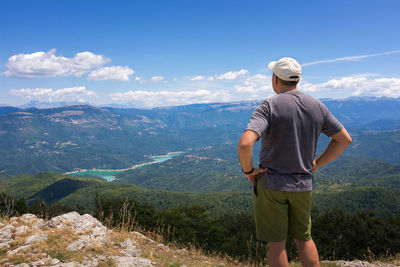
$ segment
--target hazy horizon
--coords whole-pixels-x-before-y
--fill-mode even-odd
[[[265,99],[255,99],[253,100],[226,101],[217,102],[219,101],[213,102],[191,103],[189,104],[156,106],[152,107],[143,107],[126,104],[111,103],[105,104],[98,104],[87,102],[67,102],[63,101],[55,102],[43,102],[33,101],[27,102],[21,105],[9,105],[0,103],[0,107],[13,107],[25,109],[29,108],[34,107],[41,109],[70,106],[75,105],[88,105],[98,107],[105,107],[124,108],[147,109],[152,109],[173,107],[182,106],[193,105],[208,104],[241,103],[250,102],[260,102]],[[363,99],[367,100],[374,99],[400,99],[400,97],[372,96],[349,96],[351,97],[339,98],[317,98],[322,101],[337,100],[342,100]]]

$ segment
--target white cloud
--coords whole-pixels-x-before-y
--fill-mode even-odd
[[[307,82],[301,83],[300,87],[299,85],[300,90],[312,92],[335,91],[345,91],[349,93],[354,96],[379,96],[396,97],[400,97],[400,78],[374,78],[370,73],[365,75],[360,75],[345,77],[338,79],[332,79],[324,83],[314,84]]]
[[[197,76],[195,76],[191,78],[190,77],[190,81],[201,81],[206,79],[206,77],[201,75]]]
[[[398,54],[400,54],[400,50],[394,50],[396,51],[391,51],[387,52],[372,54],[365,55],[353,56],[341,57],[332,59],[322,60],[315,61],[302,64],[302,66],[317,65],[315,64],[329,63],[345,61],[355,61],[366,58],[380,56]]]
[[[150,82],[155,83],[163,81],[165,81],[165,78],[162,76],[152,76],[151,78],[147,80],[142,78],[143,77],[136,77],[135,80],[136,81],[140,83],[145,83]]]
[[[242,69],[238,71],[231,71],[218,75],[217,75],[207,78],[209,80],[234,80],[240,77],[241,76],[245,75],[249,73],[248,70]]]
[[[152,82],[160,82],[164,80],[164,77],[162,76],[155,76],[151,77],[149,81]]]
[[[74,58],[69,58],[55,55],[56,49],[52,49],[47,52],[37,52],[30,54],[20,54],[11,56],[8,60],[6,67],[9,69],[3,73],[7,76],[11,76],[27,78],[45,77],[66,76],[72,75],[79,77],[94,68],[98,68],[111,60],[110,59],[101,55],[97,55],[90,52],[82,52],[75,54]]]
[[[97,81],[104,80],[127,81],[129,81],[129,75],[130,75],[134,74],[134,71],[127,66],[124,67],[120,66],[112,66],[110,67],[105,67],[92,71],[88,76],[88,80],[93,80]]]
[[[79,87],[65,88],[54,90],[49,88],[21,89],[13,89],[8,92],[12,95],[21,97],[26,99],[30,99],[44,101],[52,102],[61,101],[84,101],[89,97],[97,97],[97,93],[93,91],[87,90],[83,85]]]
[[[239,93],[249,93],[258,95],[259,92],[264,93],[270,91],[272,91],[271,76],[269,75],[257,74],[246,78],[243,84],[234,86],[236,92]]]
[[[323,92],[326,93],[338,93],[344,97],[352,95],[355,96],[377,96],[400,97],[400,78],[393,78],[380,77],[376,74],[372,73],[366,73],[340,78],[332,79],[322,83],[313,83],[303,79],[298,86],[299,90],[309,93]],[[264,98],[267,93],[274,94],[271,82],[271,75],[257,74],[248,77],[240,84],[235,85],[233,89],[234,92],[241,95],[247,99],[251,99]]]
[[[320,87],[316,84],[311,83],[305,80],[301,80],[299,84],[298,83],[298,87],[301,91],[310,92],[315,92],[319,91]]]
[[[156,92],[144,91],[137,91],[119,92],[117,93],[109,94],[113,101],[120,103],[126,103],[135,104],[139,106],[149,107],[166,106],[178,105],[198,103],[223,102],[231,100],[231,96],[228,91],[221,91],[213,92],[209,90],[185,91],[160,91]]]
[[[222,74],[218,74],[213,76],[208,77],[201,75],[192,77],[188,80],[193,81],[201,81],[206,80],[210,81],[221,80],[235,80],[239,78],[241,76],[246,75],[249,73],[248,70],[242,69],[238,71],[230,71]]]

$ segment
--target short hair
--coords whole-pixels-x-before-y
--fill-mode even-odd
[[[299,80],[297,81],[287,81],[283,80],[276,75],[275,75],[277,78],[283,85],[291,87],[296,87],[299,82]]]

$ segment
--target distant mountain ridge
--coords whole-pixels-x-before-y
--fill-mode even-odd
[[[22,108],[37,108],[41,109],[52,108],[68,106],[77,105],[92,105],[88,102],[69,101],[67,102],[64,101],[60,102],[45,102],[35,101],[31,101],[19,107]]]
[[[380,120],[393,120],[397,122],[400,120],[400,98],[380,97],[350,97],[343,99],[334,99],[324,98],[320,99],[332,112],[335,115],[347,126],[357,128],[364,127],[374,127],[371,123]],[[118,105],[102,106],[97,107],[106,109],[118,114],[129,115],[141,114],[144,115],[163,115],[163,117],[173,114],[187,115],[193,113],[202,113],[206,115],[211,112],[224,112],[243,113],[247,116],[262,100],[252,100],[250,101],[240,101],[202,104],[194,104],[165,107],[158,107],[150,109],[145,109],[118,107]],[[30,111],[36,109],[66,108],[70,106],[91,106],[87,103],[71,102],[58,102],[54,103],[40,102],[30,102],[22,107],[4,106],[0,106],[0,114],[22,111]],[[378,128],[383,126],[377,126]]]
[[[6,156],[0,157],[0,170],[10,174],[28,173],[33,174],[40,171],[67,172],[77,168],[84,169],[98,168],[103,169],[116,169],[127,168],[139,163],[147,162],[150,155],[158,155],[173,151],[190,150],[207,146],[235,146],[249,119],[254,108],[258,105],[259,101],[243,101],[239,102],[200,104],[144,109],[105,107],[96,107],[88,105],[80,105],[41,109],[33,108],[0,107],[0,153]],[[394,163],[400,162],[400,137],[400,98],[351,98],[342,100],[327,100],[323,101],[347,128],[351,132],[354,141],[352,146],[357,153]],[[328,139],[321,138],[322,148]],[[224,155],[218,156],[224,160]]]
[[[400,128],[400,98],[379,97],[353,97],[340,100],[330,100],[322,101],[338,119],[348,127],[350,128],[393,129]],[[383,119],[386,123],[384,124],[380,123]],[[391,121],[396,125],[390,126]]]

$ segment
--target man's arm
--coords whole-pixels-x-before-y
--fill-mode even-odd
[[[252,153],[253,147],[255,143],[259,138],[259,135],[255,132],[251,130],[246,130],[243,134],[239,142],[238,147],[238,155],[240,163],[241,163],[242,169],[244,172],[248,172],[252,170],[253,169],[252,160]],[[253,185],[256,181],[256,177],[259,173],[266,172],[266,169],[253,168],[255,169],[249,174],[245,174],[245,175]]]
[[[320,154],[314,161],[313,168],[313,172],[318,170],[318,168],[330,162],[338,157],[347,147],[352,141],[352,140],[350,136],[345,128],[342,129],[342,130],[330,137],[332,138],[332,139],[330,143],[323,153]]]

